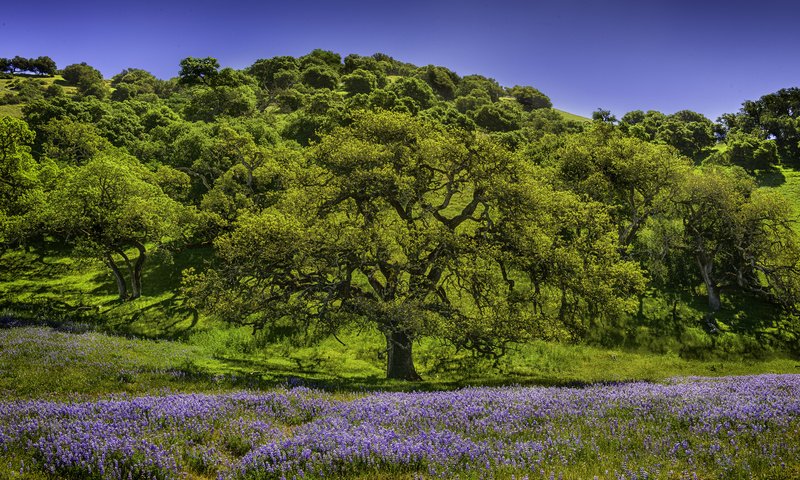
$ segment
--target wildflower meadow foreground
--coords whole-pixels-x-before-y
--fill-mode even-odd
[[[582,388],[472,388],[440,393],[369,393],[346,396],[303,388],[221,394],[183,394],[139,397],[113,396],[93,402],[67,403],[26,400],[0,402],[0,468],[9,472],[10,478],[188,478],[254,479],[309,478],[706,478],[799,478],[800,470],[800,375],[760,375],[745,377],[675,379],[664,384],[638,383],[595,385]]]

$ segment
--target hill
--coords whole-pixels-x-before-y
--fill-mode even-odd
[[[349,372],[342,377],[372,379],[381,375],[418,381],[421,375],[466,378],[488,365],[509,378],[531,374],[522,353],[541,340],[624,350],[631,354],[677,355],[683,360],[759,360],[796,354],[800,244],[789,220],[797,197],[791,132],[775,135],[769,120],[744,109],[718,125],[696,112],[629,111],[618,120],[609,112],[597,112],[593,121],[554,109],[547,95],[532,86],[502,86],[486,75],[460,75],[441,65],[414,66],[382,54],[362,56],[315,50],[304,56],[260,59],[241,71],[222,67],[213,57],[182,59],[178,78],[164,80],[132,67],[106,81],[88,64],[69,65],[55,78],[14,77],[2,80],[0,96],[29,105],[22,120],[3,116],[5,175],[0,191],[3,278],[0,287],[7,316],[27,321],[82,322],[101,332],[185,341],[199,334],[235,338],[217,354],[280,371]],[[226,325],[246,325],[259,333],[251,343]],[[794,97],[791,89],[758,101],[766,107]],[[358,352],[339,357],[334,348],[344,338]],[[583,381],[586,375],[559,371],[559,375]]]

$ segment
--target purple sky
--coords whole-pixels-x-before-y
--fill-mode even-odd
[[[600,106],[619,116],[632,109],[654,109],[669,113],[686,108],[706,114],[713,120],[722,113],[738,111],[742,101],[800,84],[800,3],[795,0],[669,0],[421,1],[390,2],[345,0],[324,2],[313,0],[256,1],[216,0],[66,2],[17,0],[4,5],[0,19],[0,57],[49,55],[60,67],[83,61],[101,70],[107,78],[127,67],[143,68],[164,79],[177,75],[179,61],[186,56],[215,56],[224,67],[244,68],[258,59],[281,55],[300,56],[315,48],[366,55],[379,52],[419,65],[433,64],[445,66],[462,75],[477,73],[496,78],[503,86],[534,85],[552,98],[555,107],[586,116]]]

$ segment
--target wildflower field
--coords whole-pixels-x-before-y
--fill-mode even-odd
[[[235,479],[326,478],[692,478],[798,478],[800,474],[800,381],[799,375],[760,375],[743,377],[687,378],[657,384],[640,382],[592,385],[580,388],[534,387],[467,388],[450,392],[334,394],[302,387],[264,392],[247,391],[213,394],[170,394],[147,396],[112,395],[95,401],[71,402],[24,400],[0,402],[0,466],[8,471],[7,478],[210,478]]]

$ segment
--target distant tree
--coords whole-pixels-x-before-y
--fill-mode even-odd
[[[246,86],[234,87],[221,86],[216,88],[198,87],[192,91],[192,95],[188,105],[184,108],[184,114],[189,120],[210,122],[221,116],[229,116],[233,117],[246,116],[255,112],[257,98],[251,87]]]
[[[43,203],[43,194],[39,180],[40,166],[33,158],[30,146],[33,142],[35,134],[25,122],[10,116],[0,116],[0,242],[4,245],[21,243],[33,230]]]
[[[610,134],[601,126],[595,125],[587,131],[566,137],[559,148],[554,151],[545,162],[547,166],[553,167],[563,188],[568,189],[609,206],[612,218],[618,229],[618,242],[624,256],[628,250],[648,220],[671,209],[671,203],[677,196],[683,179],[690,167],[690,162],[667,146],[654,144],[635,138],[625,137],[617,133]]]
[[[453,127],[463,130],[469,131],[476,130],[477,126],[473,120],[468,116],[460,112],[450,103],[441,103],[420,113],[420,118],[429,120],[436,123],[446,126]]]
[[[473,89],[469,95],[463,96],[456,98],[454,104],[457,110],[463,113],[473,112],[482,106],[492,103],[490,96],[482,89]]]
[[[115,88],[111,95],[112,100],[122,101],[130,98],[134,98],[141,94],[149,94],[156,93],[158,86],[158,79],[153,75],[145,70],[133,68],[128,68],[111,78],[111,86]]]
[[[412,77],[403,77],[398,79],[387,87],[387,90],[395,93],[400,101],[404,99],[410,100],[407,106],[414,113],[431,107],[435,101],[435,95],[431,87],[426,83],[418,78]]]
[[[95,76],[95,69],[84,62],[77,64],[72,64],[65,67],[62,71],[62,76],[67,83],[74,86],[78,84],[82,77],[87,76]]]
[[[683,110],[667,116],[658,128],[654,139],[674,147],[683,154],[692,159],[698,159],[704,151],[713,146],[716,141],[712,122],[701,114],[688,110]]]
[[[617,118],[612,114],[610,110],[603,109],[599,108],[592,113],[592,121],[610,124],[617,124]]]
[[[694,170],[683,184],[683,191],[677,203],[684,228],[685,243],[706,289],[709,309],[707,320],[712,327],[716,326],[714,315],[721,307],[720,291],[727,288],[736,288],[762,295],[784,305],[795,306],[797,299],[796,281],[788,280],[800,274],[800,257],[797,238],[792,229],[788,204],[779,194],[756,189],[754,180],[741,169],[710,166]]]
[[[179,82],[186,85],[192,85],[201,84],[210,86],[212,80],[218,73],[220,66],[218,60],[212,57],[199,58],[195,57],[187,57],[180,61]]]
[[[753,173],[757,170],[766,170],[771,169],[780,164],[780,156],[775,141],[760,138],[754,134],[737,131],[727,135],[725,144],[727,148],[721,152],[715,152],[706,161],[710,163],[715,163],[725,165],[737,165],[743,168],[749,173]]]
[[[471,117],[477,125],[487,130],[494,132],[506,132],[519,129],[522,121],[522,112],[518,105],[508,102],[498,102],[481,106],[471,113]]]
[[[383,65],[374,58],[362,56],[355,54],[349,54],[344,58],[343,73],[346,74],[350,74],[360,69],[376,74],[384,75]]]
[[[762,139],[755,136],[740,133],[728,136],[726,143],[728,147],[727,153],[730,164],[739,165],[749,172],[771,169],[780,164],[780,157],[778,153],[777,145],[775,141]]]
[[[377,88],[377,79],[374,73],[361,69],[356,69],[351,73],[343,76],[342,81],[344,89],[350,96],[362,93],[365,94],[369,94],[373,89]]]
[[[338,74],[342,67],[342,59],[340,54],[334,52],[321,49],[316,49],[308,54],[299,58],[299,62],[302,69],[305,70],[312,66],[322,66],[330,69]]]
[[[745,101],[739,113],[731,119],[735,127],[746,132],[756,132],[758,137],[774,139],[780,154],[785,161],[793,162],[800,157],[800,87],[784,88],[763,96],[757,101]]]
[[[302,80],[304,84],[317,89],[321,89],[325,88],[333,90],[337,88],[339,79],[338,74],[329,67],[321,65],[313,65],[310,66],[302,72]]]
[[[455,96],[456,85],[460,79],[455,73],[448,69],[440,66],[429,65],[418,69],[417,76],[429,84],[436,94],[444,100],[452,100]]]
[[[99,71],[85,63],[69,65],[63,69],[62,76],[66,82],[77,87],[78,93],[82,96],[93,96],[99,99],[107,97],[109,93],[109,89]]]
[[[279,56],[268,59],[259,59],[247,69],[248,73],[257,79],[261,87],[271,90],[276,89],[285,89],[290,87],[300,79],[300,64],[296,58],[289,56]]]
[[[247,85],[257,89],[257,83],[253,77],[244,72],[235,70],[231,68],[225,68],[221,69],[211,82],[212,86],[216,87],[218,86],[237,87]]]
[[[33,71],[41,75],[52,76],[57,72],[57,66],[55,62],[50,57],[46,56],[41,56],[31,60],[31,67]]]
[[[488,95],[492,102],[497,102],[505,93],[503,88],[498,84],[496,80],[479,75],[467,75],[469,76],[462,77],[457,86],[456,93],[457,97],[467,96],[478,90]]]
[[[552,104],[549,98],[537,89],[529,86],[518,86],[518,85],[509,89],[508,93],[515,98],[522,107],[524,111],[529,112],[536,109],[547,108],[551,108]]]
[[[0,57],[0,73],[13,73],[13,65],[12,60],[8,58],[4,58]]]
[[[294,88],[287,88],[289,89],[282,90],[274,96],[274,102],[279,108],[281,113],[291,113],[301,108],[306,102],[307,96]]]
[[[64,164],[75,165],[82,165],[97,154],[111,146],[110,142],[101,136],[100,131],[94,123],[77,122],[68,117],[50,120],[42,129],[43,137],[42,152],[48,157]]]
[[[620,122],[620,129],[625,133],[634,137],[649,141],[654,141],[662,124],[666,121],[667,116],[660,112],[652,110],[645,112],[639,110],[626,113],[622,118]]]
[[[30,59],[22,57],[18,55],[11,59],[11,66],[13,71],[17,71],[21,72],[32,71],[32,63]]]

